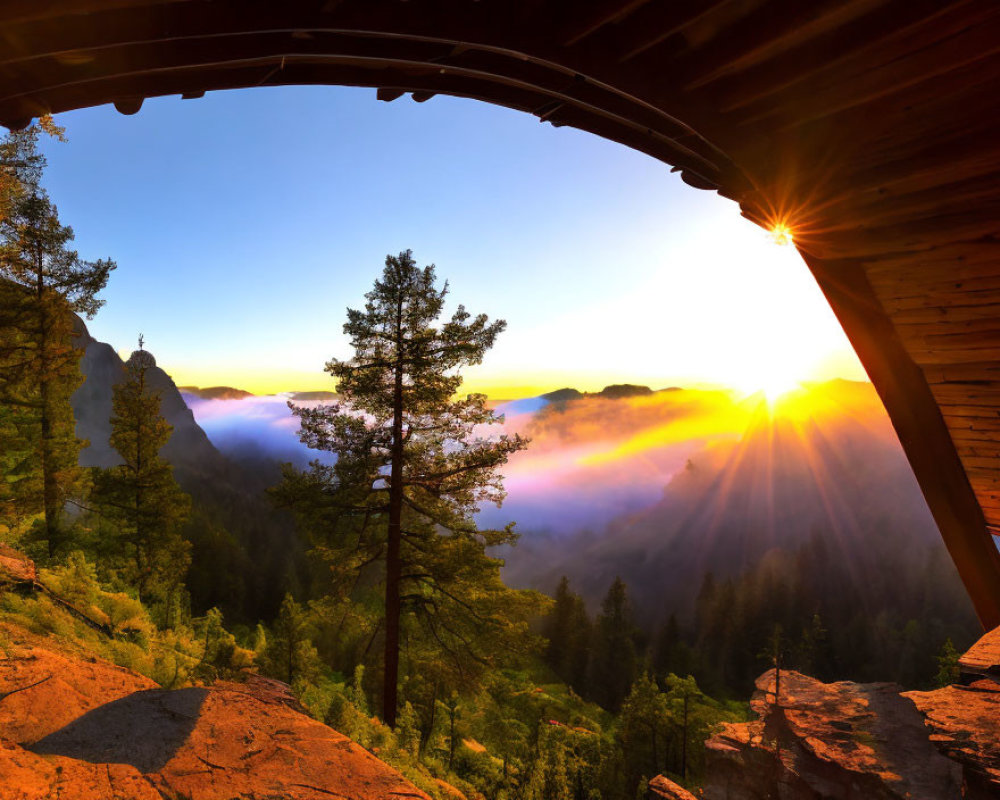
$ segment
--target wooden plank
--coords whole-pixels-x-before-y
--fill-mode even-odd
[[[980,416],[976,417],[955,415],[943,409],[943,414],[953,440],[963,436],[988,438],[997,438],[1000,433],[1000,417],[988,417]]]
[[[884,308],[898,326],[912,328],[914,332],[931,328],[938,328],[943,332],[971,331],[985,329],[984,325],[997,322],[997,309],[1000,305],[1000,293],[993,290],[984,290],[944,295],[928,295],[923,297],[905,298],[883,300]]]
[[[939,18],[954,11],[933,0],[892,0],[873,13],[852,22],[830,30],[790,51],[763,64],[722,80],[712,90],[721,109],[731,112],[765,101],[773,95],[813,79],[821,72],[840,73],[853,60],[893,48],[894,42],[912,31],[937,22]]]
[[[993,381],[1000,378],[1000,362],[987,361],[962,364],[933,366],[926,367],[924,371],[928,381],[933,384],[938,383],[956,383],[984,381]]]
[[[967,470],[988,470],[996,474],[1000,478],[1000,459],[994,457],[977,455],[971,454],[959,449],[959,456]]]
[[[825,225],[824,231],[831,234],[853,228],[858,220],[863,220],[866,227],[880,227],[933,216],[946,207],[951,214],[978,210],[984,202],[988,203],[995,197],[998,174],[987,172],[962,181],[949,177],[949,171],[941,168],[938,172],[940,178],[932,187],[916,191],[897,190],[891,191],[884,187],[867,193],[849,192],[842,195],[835,201],[826,204],[819,210],[827,217],[841,217],[842,223]]]
[[[984,352],[1000,352],[1000,320],[997,320],[990,329],[968,333],[937,333],[912,336],[900,331],[900,335],[904,342],[916,352],[934,352],[939,359],[949,359],[960,360],[966,357],[982,360]]]
[[[942,407],[954,404],[963,405],[982,405],[1000,407],[1000,391],[993,387],[985,387],[967,388],[946,384],[931,386],[934,395]]]
[[[621,20],[648,2],[650,0],[628,0],[624,2],[617,0],[602,0],[588,8],[579,9],[570,23],[565,26],[557,35],[557,39],[565,46],[572,46],[594,33],[604,26]]]
[[[964,426],[959,423],[952,426],[950,418],[946,417],[946,423],[953,441],[959,446],[964,447],[983,448],[1000,451],[1000,438],[997,427],[990,429],[984,427]],[[963,418],[955,418],[957,422]]]
[[[795,108],[796,118],[801,122],[823,119],[841,111],[870,102],[982,60],[1000,51],[1000,7],[991,2],[959,9],[949,17],[941,16],[936,26],[920,25],[879,54],[863,54],[840,65],[838,70],[803,82],[793,90],[767,98],[767,103],[746,109],[750,121],[776,115],[782,106]]]
[[[626,62],[649,51],[696,22],[711,15],[719,9],[729,4],[729,0],[678,0],[678,2],[652,4],[635,14],[622,25],[615,38],[616,46],[615,51],[618,62]]]
[[[866,274],[877,277],[882,275],[888,278],[894,276],[902,280],[931,280],[942,277],[942,269],[948,270],[947,274],[954,278],[975,277],[981,274],[978,270],[986,264],[995,263],[1000,256],[1000,240],[948,242],[919,254],[894,254],[876,258],[865,259]]]
[[[742,74],[756,66],[773,61],[776,57],[809,43],[833,30],[839,30],[885,5],[885,0],[856,0],[849,2],[830,0],[823,2],[804,3],[793,1],[783,4],[763,4],[751,18],[742,19],[739,25],[730,29],[728,36],[712,39],[710,47],[700,49],[693,58],[679,61],[675,68],[678,79],[685,83],[685,91],[689,92],[714,82],[725,76]]]
[[[927,300],[929,295],[934,295],[948,299],[951,306],[956,298],[968,297],[977,302],[981,299],[976,294],[985,291],[996,292],[996,296],[1000,297],[1000,261],[968,266],[967,277],[948,275],[948,270],[939,267],[936,273],[921,280],[916,278],[902,279],[895,275],[883,273],[877,274],[868,273],[873,287],[884,305],[905,300]],[[910,304],[910,307],[931,306],[930,302]],[[964,266],[958,262],[957,267]]]

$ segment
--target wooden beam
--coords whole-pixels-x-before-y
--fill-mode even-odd
[[[951,556],[966,587],[981,622],[986,630],[1000,625],[1000,554],[989,535],[983,510],[952,440],[939,407],[921,370],[910,356],[880,304],[859,261],[825,261],[803,252],[804,258],[843,327],[883,402]]]

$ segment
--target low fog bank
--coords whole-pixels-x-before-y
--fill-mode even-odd
[[[182,395],[198,423],[218,450],[229,457],[242,462],[289,462],[301,468],[317,458],[327,463],[333,459],[331,455],[310,450],[298,439],[299,423],[287,405],[293,394],[237,397],[203,397],[188,391],[182,391]],[[317,406],[320,401],[295,401],[304,406]]]
[[[552,591],[563,574],[595,611],[616,574],[626,580],[643,624],[655,625],[668,610],[690,620],[706,572],[720,579],[735,577],[780,553],[794,560],[803,548],[837,562],[839,590],[862,592],[873,582],[871,571],[887,565],[916,576],[929,570],[946,594],[957,587],[956,604],[965,602],[931,517],[882,406],[870,384],[834,381],[803,387],[770,406],[761,395],[741,399],[726,391],[672,390],[623,396],[565,394],[501,404],[505,430],[530,437],[531,447],[513,455],[505,471],[508,497],[502,508],[485,507],[479,517],[483,526],[515,521],[522,538],[517,547],[500,553],[506,559],[505,578],[511,585]],[[245,463],[290,461],[300,467],[323,455],[307,449],[297,439],[298,423],[287,407],[288,396],[207,399],[185,396],[197,420],[220,451]]]

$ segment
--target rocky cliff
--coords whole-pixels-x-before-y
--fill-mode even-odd
[[[77,423],[77,435],[90,443],[81,454],[81,463],[86,466],[106,467],[122,462],[109,443],[113,387],[124,378],[124,363],[112,346],[94,339],[78,317],[75,322],[78,335],[77,344],[83,351],[81,370],[86,380],[73,395],[72,404]],[[226,472],[227,466],[225,460],[198,425],[170,376],[158,366],[149,372],[148,380],[153,389],[160,393],[162,414],[173,428],[172,436],[161,453],[184,477]]]

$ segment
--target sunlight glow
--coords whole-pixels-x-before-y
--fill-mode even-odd
[[[787,223],[779,222],[773,225],[769,231],[769,235],[773,243],[779,246],[787,246],[793,244],[794,240],[793,232]]]

